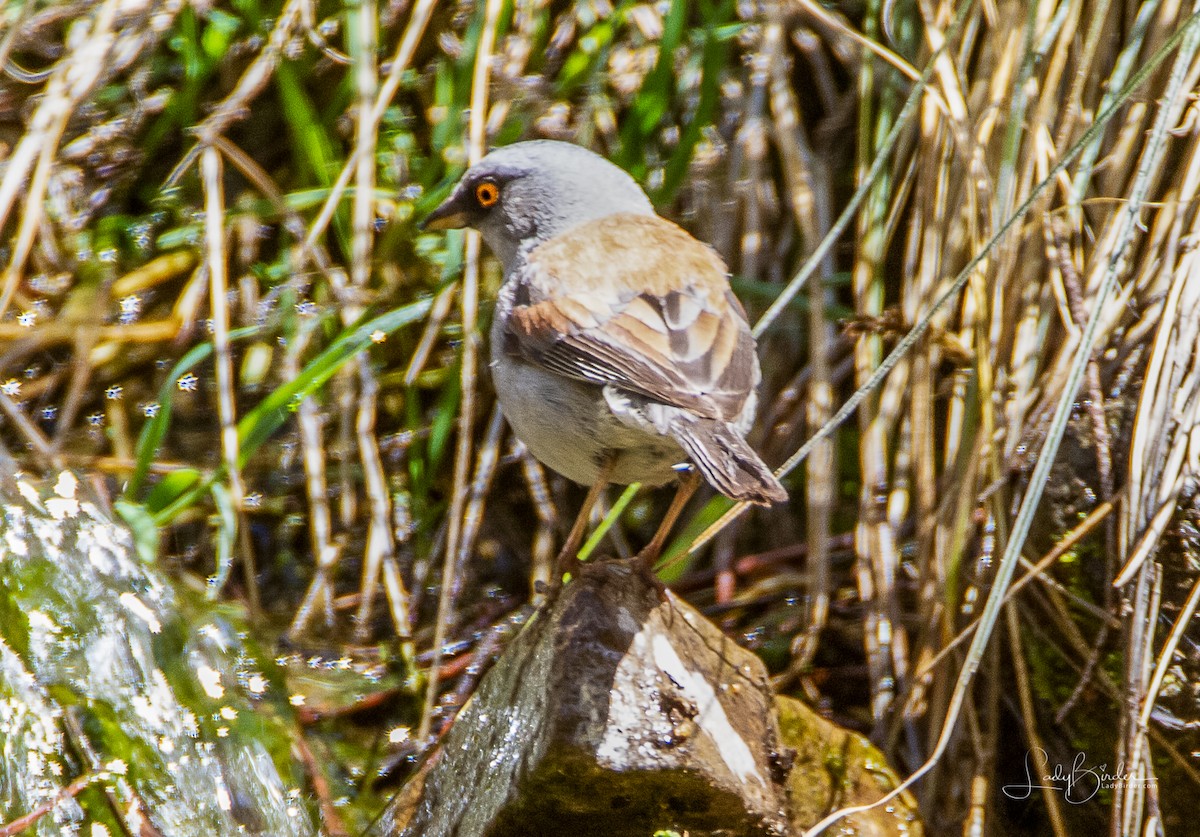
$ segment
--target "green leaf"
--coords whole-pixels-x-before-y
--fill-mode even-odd
[[[145,506],[141,504],[118,498],[114,504],[114,509],[130,528],[132,532],[136,551],[140,559],[147,564],[152,564],[157,560],[159,540],[159,531],[154,519]]]
[[[174,503],[182,496],[199,483],[201,479],[201,472],[191,468],[182,468],[169,473],[153,487],[145,499],[144,506],[147,511],[157,517],[158,513]]]
[[[233,564],[233,553],[237,532],[237,515],[230,492],[223,483],[215,482],[209,487],[217,512],[216,517],[216,567],[208,589],[209,598],[215,600],[228,578]]]
[[[241,19],[217,9],[210,9],[206,16],[206,24],[201,39],[202,47],[206,56],[215,62],[223,60],[226,56],[234,37],[241,27]]]
[[[160,387],[158,398],[159,411],[143,425],[135,450],[136,458],[135,470],[124,490],[123,497],[132,501],[140,491],[157,450],[165,436],[171,419],[174,395],[179,379],[212,355],[213,346],[210,342],[192,348],[177,362]],[[233,341],[256,335],[263,330],[259,327],[251,327],[232,331],[229,338]]]
[[[293,139],[297,162],[302,162],[315,182],[324,186],[331,186],[339,167],[334,150],[335,144],[322,123],[317,109],[302,86],[296,69],[286,63],[282,63],[275,70],[274,77],[282,99],[284,116]]]
[[[577,40],[578,46],[566,60],[558,79],[559,95],[566,95],[587,82],[597,65],[602,62],[613,40],[615,32],[611,20],[600,21]]]
[[[720,37],[717,26],[709,26],[705,31],[701,62],[702,70],[699,101],[693,114],[684,127],[678,144],[665,168],[663,183],[653,196],[655,202],[664,203],[670,200],[686,178],[695,149],[702,136],[703,129],[713,123],[720,98],[721,76],[729,60],[730,43]],[[732,2],[721,3],[719,13],[724,16],[732,15],[734,11]]]
[[[621,147],[618,162],[639,179],[644,176],[645,166],[644,146],[669,110],[671,95],[675,88],[675,53],[685,35],[689,3],[685,0],[672,0],[671,7],[664,21],[664,28],[655,65],[647,75],[639,93],[632,103],[630,114],[621,132]]]
[[[691,560],[681,560],[698,536],[734,505],[733,501],[726,497],[718,495],[710,500],[702,510],[691,518],[682,532],[672,540],[660,559],[658,575],[667,585],[674,582],[691,569],[696,556],[692,556]]]
[[[640,483],[635,482],[627,486],[621,495],[597,528],[578,551],[577,555],[578,561],[586,561],[599,544],[603,538],[619,518],[641,487]]]
[[[429,431],[428,458],[430,470],[436,473],[445,456],[449,445],[449,440],[456,426],[459,400],[461,395],[461,377],[459,373],[459,364],[455,363],[452,370],[453,374],[449,376],[441,390],[439,399]]]
[[[242,419],[238,425],[239,449],[239,463],[244,465],[249,458],[287,419],[303,400],[321,387],[353,356],[373,343],[372,337],[377,332],[389,335],[404,326],[425,317],[432,302],[426,298],[351,327],[337,338],[323,351],[307,364],[297,377],[276,389]]]

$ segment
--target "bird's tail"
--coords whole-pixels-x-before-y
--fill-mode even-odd
[[[767,466],[736,431],[725,422],[692,416],[681,417],[671,425],[671,434],[682,447],[707,481],[719,492],[734,499],[767,506],[788,500],[788,494]]]

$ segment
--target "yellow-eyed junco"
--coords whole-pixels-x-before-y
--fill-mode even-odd
[[[694,467],[717,490],[731,498],[766,505],[787,499],[786,491],[744,439],[755,412],[760,371],[754,341],[741,306],[729,287],[726,266],[715,251],[657,213],[633,177],[588,149],[559,141],[530,141],[495,149],[466,172],[448,199],[424,220],[426,229],[476,228],[503,265],[504,283],[498,295],[491,332],[491,366],[497,397],[513,430],[535,457],[558,473],[592,488],[562,555],[577,550],[590,508],[606,483],[662,485]],[[658,534],[640,556],[644,564],[656,559],[670,527],[699,482],[694,476],[686,478]]]

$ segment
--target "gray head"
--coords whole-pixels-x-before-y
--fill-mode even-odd
[[[598,155],[582,147],[559,141],[529,141],[498,148],[487,155],[465,173],[448,199],[425,219],[423,226],[428,229],[476,228],[508,271],[522,246],[542,241],[581,223],[619,213],[650,215],[655,214],[649,199],[630,175]]]

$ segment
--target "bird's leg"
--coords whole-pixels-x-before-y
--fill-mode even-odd
[[[570,569],[571,563],[576,559],[578,550],[583,540],[592,510],[607,485],[616,458],[611,454],[606,457],[599,470],[596,480],[589,490],[564,544],[555,562],[555,576],[553,586],[560,584],[562,574]]]
[[[634,568],[643,575],[652,576],[654,565],[657,561],[669,535],[675,523],[689,500],[701,484],[702,478],[697,469],[693,467],[681,478],[679,487],[658,529],[649,544],[634,557]]]

